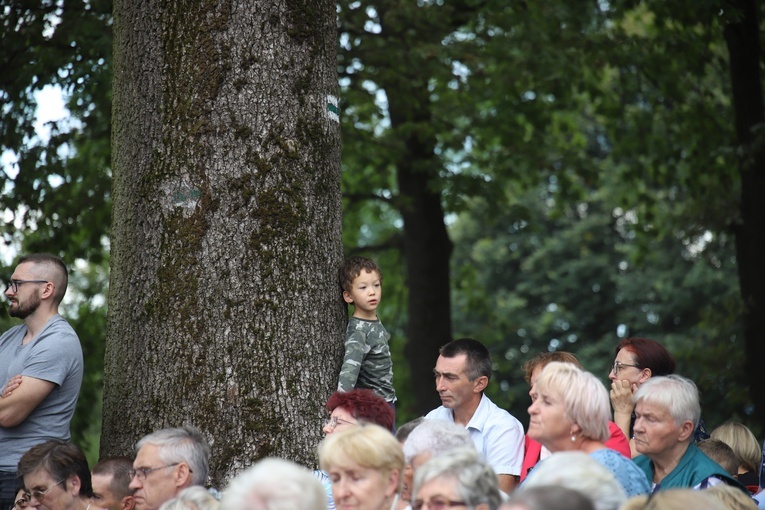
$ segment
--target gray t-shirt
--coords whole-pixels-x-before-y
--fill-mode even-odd
[[[19,374],[51,382],[57,385],[21,424],[10,428],[0,427],[0,471],[15,471],[20,457],[31,447],[51,438],[70,440],[70,424],[76,406],[83,375],[83,357],[78,335],[63,317],[57,315],[51,318],[37,337],[25,345],[21,343],[27,330],[26,325],[16,326],[0,336],[0,389],[12,377]]]

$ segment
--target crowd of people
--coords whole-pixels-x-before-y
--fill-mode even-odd
[[[618,343],[609,375],[610,391],[569,352],[545,352],[532,357],[523,367],[530,397],[528,429],[525,434],[521,422],[484,394],[493,373],[490,351],[476,339],[464,338],[445,343],[434,361],[435,388],[443,404],[419,419],[396,426],[396,402],[387,332],[375,314],[382,295],[382,273],[370,259],[351,257],[340,271],[343,298],[355,308],[345,338],[346,351],[337,389],[326,402],[327,418],[316,453],[319,469],[312,471],[287,459],[263,458],[217,490],[209,486],[210,449],[204,433],[191,425],[154,431],[136,442],[134,456],[101,459],[91,470],[81,449],[70,442],[69,429],[83,373],[82,353],[76,333],[57,312],[67,287],[67,271],[62,259],[43,253],[21,258],[6,289],[10,314],[25,322],[0,336],[0,510],[30,508],[49,510],[266,510],[271,509],[442,510],[465,508],[475,510],[596,510],[686,508],[719,510],[763,508],[761,486],[762,448],[753,433],[739,422],[726,422],[707,434],[702,418],[698,389],[692,380],[675,374],[676,360],[658,341],[629,337]]]

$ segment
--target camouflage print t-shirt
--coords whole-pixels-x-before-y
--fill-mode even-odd
[[[372,321],[351,317],[347,326],[345,338],[345,355],[343,365],[340,372],[338,387],[338,391],[349,391],[355,388],[372,390],[388,402],[394,402],[396,398],[392,382],[393,375],[391,355],[388,344],[390,336],[379,320]]]

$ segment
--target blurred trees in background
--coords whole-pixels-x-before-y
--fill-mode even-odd
[[[437,403],[431,375],[438,347],[453,337],[472,336],[492,346],[498,376],[489,393],[524,421],[528,399],[520,365],[539,350],[564,349],[576,353],[586,367],[604,378],[619,336],[644,335],[663,342],[677,355],[680,372],[696,380],[702,392],[705,420],[710,428],[727,418],[741,419],[758,431],[765,419],[764,370],[757,370],[764,346],[756,324],[765,303],[763,183],[762,3],[749,0],[518,2],[504,0],[339,1],[339,76],[343,138],[344,240],[346,251],[374,256],[384,271],[386,292],[379,313],[391,333],[401,418],[414,418]],[[19,174],[4,177],[3,208],[18,213],[16,224],[6,223],[4,239],[26,249],[45,249],[98,264],[108,255],[110,42],[109,2],[51,2],[48,14],[28,9],[14,0],[3,10],[2,56],[16,65],[0,79],[3,110],[2,147],[17,152]],[[46,83],[58,83],[69,95],[69,109],[80,122],[38,147],[32,139],[33,92]],[[52,36],[41,36],[45,20],[61,19]]]

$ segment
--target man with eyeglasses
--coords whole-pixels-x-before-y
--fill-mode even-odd
[[[47,254],[32,254],[21,258],[6,286],[5,295],[10,302],[9,315],[23,320],[23,324],[13,327],[0,337],[0,453],[0,508],[7,509],[13,505],[16,488],[16,467],[23,454],[33,446],[50,438],[70,439],[70,424],[75,408],[83,376],[83,356],[78,336],[66,320],[57,311],[67,289],[67,270],[61,258]]]
[[[136,445],[137,453],[129,474],[131,478],[129,487],[134,491],[133,496],[137,510],[157,510],[165,502],[176,497],[181,490],[194,485],[204,486],[208,478],[209,454],[209,447],[206,440],[199,430],[189,425],[179,428],[161,429],[142,438]]]

